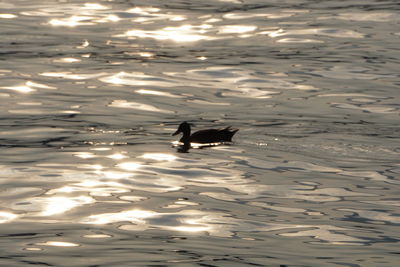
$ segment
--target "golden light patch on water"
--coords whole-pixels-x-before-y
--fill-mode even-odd
[[[90,141],[86,141],[85,144],[86,144],[94,146],[102,146],[106,145],[111,146],[121,145],[125,145],[128,143],[124,142],[106,142]]]
[[[149,15],[150,13],[154,13],[162,11],[161,10],[161,9],[153,7],[136,7],[129,9],[125,12],[132,13],[145,15]]]
[[[47,246],[64,247],[75,247],[80,246],[79,244],[70,242],[56,241],[48,241],[44,243],[36,243],[35,245]]]
[[[209,232],[213,232],[215,231],[214,227],[210,223],[205,213],[194,210],[183,211],[176,213],[160,213],[149,210],[135,209],[131,210],[128,210],[115,213],[107,213],[92,215],[85,218],[80,223],[91,224],[106,224],[122,222],[126,221],[130,223],[130,225],[123,225],[118,228],[125,230],[138,231],[154,227],[166,230],[185,232],[190,233]],[[162,223],[162,217],[166,216],[167,219],[171,215],[178,217],[176,226],[172,226]],[[153,223],[151,218],[161,218]]]
[[[285,18],[290,17],[296,14],[296,12],[292,12],[288,11],[289,12],[271,13],[261,13],[257,14],[245,12],[242,12],[228,13],[223,16],[223,18],[228,19],[236,20],[252,18],[265,18],[272,19]]]
[[[25,106],[40,106],[44,103],[36,102],[19,102],[16,104],[20,105]]]
[[[306,90],[304,91],[313,90],[318,90],[320,89],[311,85],[297,84],[293,84],[293,89],[300,90]]]
[[[182,21],[187,19],[186,16],[182,15],[174,15],[170,17],[169,20],[174,21]]]
[[[46,110],[34,109],[11,109],[7,111],[9,112],[7,113],[16,114],[23,114],[30,115],[28,114],[35,115],[39,115],[48,114],[50,113]],[[54,112],[57,113],[61,113],[59,112]]]
[[[153,217],[158,215],[158,213],[156,212],[146,210],[134,209],[135,210],[120,211],[122,212],[114,213],[108,213],[92,215],[82,220],[82,223],[91,224],[106,224],[118,222],[128,221],[132,223],[141,224],[145,224],[145,219]]]
[[[83,80],[95,78],[106,75],[108,73],[102,73],[84,74],[75,73],[67,72],[42,72],[44,73],[39,73],[39,75],[49,77],[58,78],[62,78],[74,80]]]
[[[39,200],[45,204],[43,211],[39,214],[42,216],[50,216],[64,213],[76,207],[95,202],[96,201],[92,198],[87,196],[69,197],[62,197],[57,196],[53,197],[45,198]]]
[[[91,127],[87,128],[88,131],[96,133],[109,134],[117,134],[121,132],[120,130],[108,130],[94,127]],[[91,149],[92,150],[99,150],[99,151],[103,149],[104,152],[106,148],[102,148],[94,149],[95,148]],[[109,150],[111,149],[110,147]]]
[[[76,58],[64,57],[66,58],[62,58],[54,60],[54,62],[59,63],[72,63],[81,62],[81,60]]]
[[[134,22],[139,23],[147,23],[155,21],[163,20],[176,21],[182,21],[187,19],[187,16],[182,14],[174,14],[169,12],[165,13],[160,13],[161,9],[152,7],[136,7],[128,10],[125,12],[137,14],[137,18],[133,19]]]
[[[63,186],[63,187],[50,190],[47,194],[54,194],[63,193],[61,194],[74,193],[74,194],[79,193],[89,194],[90,196],[97,197],[99,196],[104,197],[108,197],[114,194],[121,194],[130,192],[130,188],[125,185],[124,184],[112,181],[87,180],[85,180],[80,183],[76,183],[69,185]],[[128,177],[126,176],[121,176],[121,179]],[[100,173],[98,177],[102,177]],[[103,177],[106,178],[111,178],[109,177]]]
[[[36,90],[31,87],[27,85],[21,85],[17,86],[10,86],[0,87],[1,89],[5,89],[15,91],[21,93],[30,93],[36,91]]]
[[[97,20],[97,22],[117,22],[121,20],[121,18],[116,15],[112,14],[113,15],[108,15],[105,17],[101,19]]]
[[[296,38],[284,38],[277,41],[279,43],[324,43],[324,41],[315,39]]]
[[[145,57],[150,58],[148,57],[153,57],[156,55],[154,53],[148,52],[139,52],[138,55],[142,56],[140,57]]]
[[[96,148],[92,148],[89,150],[100,151],[108,151],[113,149],[109,147],[94,147]]]
[[[95,25],[95,23],[90,21],[95,18],[92,16],[85,16],[79,15],[75,15],[68,18],[58,19],[51,19],[48,23],[52,26],[58,27],[57,26],[73,27],[85,25]]]
[[[119,164],[118,163],[117,167],[124,170],[129,171],[134,171],[139,169],[139,168],[143,165],[137,162],[124,162]]]
[[[177,42],[193,42],[198,41],[207,38],[203,36],[198,34],[194,34],[188,31],[187,28],[181,27],[181,29],[174,29],[173,27],[169,27],[167,28],[162,29],[164,30],[153,31],[135,30],[131,30],[125,33],[125,36],[129,37],[150,38],[156,39],[159,40],[169,40]]]
[[[90,169],[94,170],[99,171],[103,169],[105,169],[103,168],[105,167],[100,164],[83,164],[85,165],[81,165],[78,167],[86,169]]]
[[[119,199],[127,201],[134,202],[142,201],[148,199],[147,197],[135,196],[120,196]]]
[[[175,27],[170,26],[159,30],[139,30],[141,29],[130,30],[121,35],[116,36],[119,37],[125,37],[146,38],[150,38],[163,41],[186,42],[196,42],[202,40],[211,40],[216,38],[205,35],[208,29],[212,28],[212,25],[206,24],[197,26],[189,25],[183,25]]]
[[[202,17],[199,18],[205,18],[203,19],[208,18],[203,22],[208,23],[215,23],[223,21],[221,20],[223,19],[215,18],[210,18],[208,17],[210,16],[206,16]]]
[[[204,105],[212,105],[227,106],[231,105],[231,103],[225,102],[213,102],[204,100],[196,99],[194,100],[187,100],[188,103],[194,103]]]
[[[184,210],[179,212],[170,214],[174,214],[178,216],[177,225],[172,226],[168,225],[157,225],[162,229],[189,233],[193,233],[191,234],[206,232],[212,235],[221,235],[225,231],[230,231],[227,229],[231,228],[230,223],[228,218],[220,220],[221,217],[217,215],[197,210]],[[220,223],[226,225],[226,229],[222,229],[218,224]],[[169,215],[169,212],[165,214],[160,214],[160,216],[165,215]],[[215,225],[213,222],[215,218]]]
[[[79,114],[82,112],[75,110],[64,110],[59,112],[62,114]]]
[[[101,81],[117,85],[120,85],[125,84],[125,81],[123,77],[125,76],[124,74],[126,73],[122,72],[121,72],[114,75],[99,79],[101,80]]]
[[[172,141],[171,144],[175,147],[181,145],[182,145],[184,144],[178,141]]]
[[[0,211],[0,223],[6,223],[11,221],[19,217],[17,216],[19,215],[10,212]]]
[[[98,23],[114,22],[120,20],[117,16],[112,14],[110,15],[103,15],[104,10],[109,9],[109,7],[96,3],[85,3],[84,5],[80,5],[70,6],[69,8],[74,10],[73,15],[69,17],[63,18],[54,18],[48,21],[48,24],[55,27],[74,27],[88,25],[95,25]],[[53,6],[55,7],[42,9],[41,11],[46,13],[36,13],[36,15],[42,14],[65,13],[65,10],[59,8],[59,6]],[[26,15],[35,15],[35,12],[27,12]],[[67,13],[71,14],[70,12]]]
[[[95,154],[94,154],[90,152],[77,152],[73,154],[75,155],[74,156],[85,159],[93,158],[96,157]]]
[[[12,19],[17,17],[17,15],[11,14],[3,13],[1,14],[0,15],[0,19]]]
[[[200,204],[198,203],[189,201],[185,201],[182,200],[174,202],[178,205],[191,206],[196,206]]]
[[[80,45],[75,48],[82,49],[88,47],[90,44],[88,40],[84,40],[81,45]],[[86,54],[88,55],[82,55],[82,57],[90,57],[90,54]]]
[[[63,193],[71,193],[76,191],[80,191],[75,187],[71,186],[65,186],[60,188],[54,189],[53,189],[47,192],[49,194],[53,194],[58,192]]]
[[[106,6],[98,3],[86,3],[85,2],[84,7],[90,10],[105,10],[110,8]]]
[[[126,158],[127,158],[127,156],[121,153],[115,153],[106,157],[117,160],[120,160]]]
[[[188,201],[184,201],[180,200],[182,201],[177,201],[172,204],[170,204],[164,207],[165,208],[174,209],[179,208],[183,208],[189,206],[196,206],[200,204],[197,203]]]
[[[162,96],[174,98],[182,98],[182,96],[172,94],[168,92],[163,92],[154,90],[142,89],[138,89],[140,90],[135,90],[135,92],[140,94],[151,95]]]
[[[146,159],[150,159],[158,161],[173,161],[177,159],[177,157],[171,154],[163,153],[146,153],[139,157]]]
[[[257,26],[249,25],[227,25],[219,27],[219,33],[224,34],[233,34],[231,33],[240,34],[255,31],[257,28]]]
[[[128,178],[133,176],[133,174],[131,173],[116,171],[101,171],[96,173],[105,177],[105,178],[114,179],[123,179]]]
[[[35,247],[26,247],[28,248],[24,248],[24,250],[29,251],[42,251],[43,249]]]
[[[99,80],[105,83],[109,83],[117,85],[121,85],[144,86],[154,86],[167,87],[171,87],[177,85],[174,82],[154,76],[145,74],[141,72],[134,72],[128,73],[123,71],[118,73],[99,78]]]
[[[110,107],[121,108],[126,108],[139,110],[146,111],[154,112],[169,113],[173,113],[173,112],[168,110],[160,109],[154,106],[137,102],[129,102],[125,100],[113,100],[111,104],[107,105]]]
[[[0,87],[0,89],[4,89],[16,91],[20,93],[28,93],[33,92],[38,90],[36,89],[58,89],[55,87],[51,86],[35,82],[31,81],[26,81],[25,84],[13,86],[8,86]]]
[[[308,211],[304,213],[307,214],[309,216],[325,216],[327,215],[322,212],[312,211]]]

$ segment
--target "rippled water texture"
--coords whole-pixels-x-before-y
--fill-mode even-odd
[[[399,63],[400,19],[398,1],[238,1],[234,0],[194,1],[14,1],[0,2],[0,266],[209,266],[396,266],[399,258],[400,190]],[[172,143],[180,138],[171,135],[182,121],[191,122],[195,130],[230,126],[240,129],[232,143],[179,153]]]

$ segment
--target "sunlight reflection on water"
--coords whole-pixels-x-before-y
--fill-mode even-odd
[[[43,246],[47,246],[64,247],[75,247],[80,245],[75,243],[70,242],[54,241],[48,241],[44,243],[37,243],[34,245]]]
[[[0,211],[0,223],[4,223],[14,220],[18,217],[18,215],[8,212]]]
[[[189,25],[184,25],[177,27],[167,27],[160,30],[151,31],[137,30],[132,30],[128,31],[124,34],[115,36],[118,37],[132,37],[147,38],[151,38],[159,40],[169,40],[177,42],[194,42],[202,40],[211,40],[216,38],[214,37],[208,36],[201,33],[206,32],[206,29],[211,27],[211,25],[204,25],[197,26]]]
[[[392,4],[367,1],[363,4],[301,1],[295,5],[278,1],[246,3],[234,0],[200,2],[132,3],[113,1],[93,3],[63,1],[58,3],[42,2],[0,3],[2,62],[0,73],[1,126],[0,219],[4,266],[31,264],[55,266],[66,259],[71,266],[86,265],[78,255],[86,254],[94,265],[159,265],[184,264],[215,265],[216,261],[228,265],[368,265],[394,266],[396,261],[393,247],[397,243],[399,166],[398,129],[398,59],[396,47],[400,33],[394,30],[399,20]],[[179,151],[180,144],[170,135],[184,119],[200,129],[230,126],[241,129],[232,143],[191,144],[190,150]]]
[[[125,100],[113,100],[109,106],[110,107],[123,108],[136,109],[144,111],[160,112],[165,113],[173,113],[173,111],[166,110],[162,109],[160,109],[151,105],[141,103],[137,102],[129,102]]]

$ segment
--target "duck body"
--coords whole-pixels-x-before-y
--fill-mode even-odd
[[[209,144],[214,143],[231,142],[233,136],[239,129],[233,129],[230,127],[219,129],[209,129],[197,131],[191,134],[191,128],[189,123],[184,122],[180,124],[177,131],[172,135],[176,135],[180,133],[184,133],[180,141],[185,145],[189,145],[190,143]]]
[[[197,131],[190,135],[189,141],[192,143],[208,143],[227,142],[231,142],[232,140],[233,135],[239,130],[235,129],[233,130],[228,127],[227,128],[221,129],[209,129]],[[182,137],[180,141],[184,141],[184,137]]]

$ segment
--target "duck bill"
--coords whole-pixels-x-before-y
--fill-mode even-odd
[[[181,132],[178,128],[178,130],[171,135],[174,136],[180,133]]]

